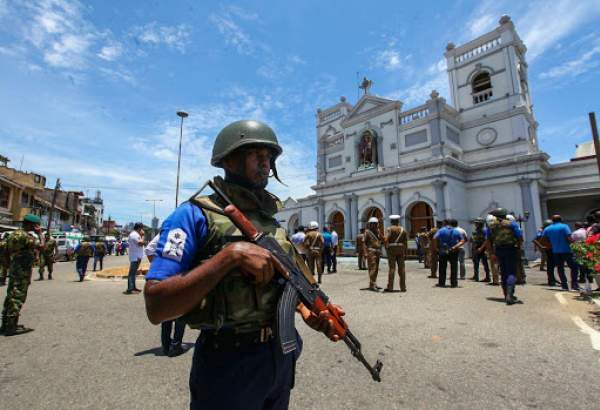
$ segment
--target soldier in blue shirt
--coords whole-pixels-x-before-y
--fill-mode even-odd
[[[551,242],[554,265],[557,269],[563,290],[568,290],[568,284],[564,267],[565,261],[571,270],[571,286],[572,290],[579,290],[578,277],[578,268],[573,258],[573,254],[570,247],[571,237],[570,239],[571,231],[568,225],[564,224],[560,215],[552,215],[552,224],[546,227],[541,235],[546,238]]]
[[[503,208],[498,208],[490,213],[498,219],[490,223],[486,235],[487,242],[492,258],[498,262],[501,274],[502,282],[502,287],[507,306],[518,302],[514,294],[517,277],[517,260],[520,256],[519,251],[519,246],[522,239],[522,233],[516,222],[507,219],[507,211]]]
[[[284,268],[270,252],[243,239],[239,231],[227,217],[208,209],[225,205],[217,196],[211,195],[183,203],[163,222],[154,260],[146,277],[147,281],[144,291],[147,315],[153,324],[182,317],[190,327],[202,329],[196,344],[190,376],[191,409],[287,409],[294,378],[295,361],[299,355],[299,348],[292,354],[283,354],[275,333],[277,304],[283,288],[273,277],[279,273],[284,274]],[[283,152],[272,129],[257,121],[237,121],[224,128],[217,137],[213,149],[211,164],[225,169],[225,178],[216,177],[214,182],[249,219],[263,232],[274,237],[305,272],[303,261],[274,217],[280,204],[277,198],[265,190],[271,171],[277,179],[275,160]],[[296,309],[308,325],[324,333],[332,340],[338,340],[328,314],[315,315],[300,303]]]

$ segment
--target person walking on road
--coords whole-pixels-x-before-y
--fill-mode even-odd
[[[454,228],[457,224],[456,220],[452,219],[445,222],[443,227],[436,233],[434,238],[437,243],[437,249],[439,260],[439,272],[438,287],[446,287],[446,283],[447,265],[450,264],[450,287],[454,288],[458,287],[458,257],[459,251],[465,241],[462,235],[458,230]]]
[[[138,270],[144,255],[143,251],[144,245],[144,235],[143,224],[138,222],[134,224],[133,230],[129,235],[127,242],[129,250],[129,257],[130,265],[128,275],[128,282],[125,294],[131,294],[140,293],[141,291],[136,288],[136,278]]]
[[[489,225],[489,233],[487,239],[493,259],[497,259],[502,279],[502,287],[506,304],[511,305],[517,302],[515,294],[515,287],[517,279],[517,260],[520,256],[518,251],[520,242],[522,241],[522,232],[516,222],[507,219],[507,211],[503,208],[498,208],[490,213],[497,219]]]
[[[479,271],[480,261],[483,266],[485,273],[485,277],[482,282],[490,282],[490,270],[485,249],[484,219],[478,218],[474,220],[475,228],[471,235],[471,245],[474,275],[470,280],[479,281]]]
[[[408,237],[407,233],[399,223],[400,219],[400,215],[389,215],[391,226],[386,229],[384,240],[384,245],[387,253],[389,270],[388,275],[388,283],[386,289],[383,291],[392,292],[394,287],[394,280],[396,267],[398,268],[400,291],[402,292],[406,292],[406,283],[405,264],[406,250],[408,246]]]
[[[55,240],[47,233],[45,236],[45,244],[43,248],[40,252],[39,271],[38,269],[39,276],[38,280],[44,280],[44,269],[47,268],[48,270],[48,280],[52,280],[53,268],[56,259],[57,249],[57,244]]]
[[[379,228],[379,220],[375,217],[371,217],[368,221],[367,228],[365,232],[365,246],[367,250],[367,259],[369,278],[369,290],[378,291],[382,288],[377,286],[377,279],[381,254],[382,239]]]
[[[0,234],[0,287],[6,286],[6,282],[10,265],[10,255],[8,249],[8,239],[9,233],[5,232]]]
[[[339,241],[339,236],[338,234],[332,226],[331,232],[332,244],[331,262],[332,260],[332,273],[336,273],[337,271],[337,257]]]
[[[322,235],[323,236],[323,240],[322,265],[327,267],[327,273],[331,273],[332,263],[332,236],[327,227],[324,227]]]
[[[39,253],[44,245],[44,239],[40,225],[41,221],[39,217],[28,213],[24,218],[22,224],[22,228],[11,233],[7,240],[8,250],[10,254],[10,265],[8,274],[9,280],[2,315],[2,323],[0,327],[0,334],[7,336],[11,336],[26,333],[34,330],[18,324],[21,310],[26,300],[28,290],[33,272],[34,263],[39,259]]]
[[[322,283],[323,266],[322,259],[324,242],[323,237],[319,232],[319,224],[315,221],[311,221],[309,224],[309,232],[305,235],[304,246],[307,250],[308,266],[313,276],[317,273],[318,277],[318,284]]]
[[[100,268],[99,271],[103,270],[103,260],[106,254],[107,250],[107,246],[103,240],[99,240],[95,242],[94,250],[94,254],[93,271],[96,271],[97,265],[98,263]]]
[[[84,236],[81,242],[77,245],[75,249],[76,259],[76,268],[79,278],[79,282],[83,282],[87,271],[89,259],[93,256],[93,248],[88,236]]]
[[[568,283],[565,273],[564,263],[566,263],[570,269],[571,273],[571,290],[579,291],[578,276],[578,267],[574,260],[573,253],[570,246],[571,240],[571,231],[568,225],[564,224],[560,215],[552,215],[552,224],[544,229],[542,236],[550,241],[553,253],[554,263],[559,275],[563,290],[569,290]]]

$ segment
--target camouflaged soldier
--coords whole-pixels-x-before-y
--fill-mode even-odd
[[[18,325],[21,308],[26,300],[28,288],[30,284],[34,265],[39,256],[39,250],[44,244],[43,236],[41,234],[40,217],[30,214],[24,217],[22,229],[15,230],[9,237],[7,243],[10,256],[10,264],[8,276],[9,279],[7,291],[2,314],[2,324],[0,331],[6,336],[10,336],[24,333],[34,330]]]
[[[422,227],[422,231],[417,234],[418,240],[423,252],[423,261],[425,269],[430,269],[430,241],[427,229],[426,227]]]
[[[382,238],[379,229],[379,220],[375,217],[371,217],[368,221],[367,228],[365,232],[365,247],[367,251],[367,259],[369,278],[369,289],[376,291],[380,289],[376,284],[377,279],[381,254]]]
[[[471,280],[475,281],[479,281],[479,273],[480,261],[483,266],[485,273],[485,277],[482,282],[490,282],[490,270],[486,253],[484,225],[484,221],[482,218],[478,218],[473,221],[475,228],[472,233],[470,238],[471,246],[471,254],[473,262],[473,267],[474,273]]]
[[[392,292],[394,287],[394,280],[396,267],[398,268],[398,272],[400,279],[400,288],[401,292],[406,292],[406,285],[405,264],[406,250],[408,247],[408,237],[407,233],[402,226],[399,225],[400,219],[400,215],[391,215],[390,217],[391,226],[386,229],[384,240],[384,245],[387,253],[389,270],[388,275],[388,283],[385,291]]]
[[[294,367],[300,351],[284,355],[275,333],[278,302],[284,288],[278,280],[273,280],[276,273],[285,275],[285,269],[269,251],[245,240],[230,219],[215,210],[226,205],[217,194],[190,199],[179,206],[162,224],[160,237],[144,290],[147,315],[153,324],[182,317],[190,327],[202,329],[194,350],[190,377],[191,409],[287,409],[294,380]],[[272,129],[259,121],[237,121],[224,128],[217,137],[213,149],[211,165],[225,169],[225,178],[216,177],[214,182],[259,230],[275,239],[314,284],[314,280],[301,257],[274,216],[281,205],[280,201],[265,189],[271,172],[277,178],[275,162],[282,150]],[[300,303],[296,308],[308,325],[337,340],[327,315],[316,316]]]
[[[507,306],[516,303],[517,299],[514,294],[517,277],[517,259],[521,257],[518,251],[522,237],[522,232],[516,223],[507,219],[507,214],[506,210],[502,208],[498,208],[490,213],[498,219],[490,224],[487,237],[490,249],[492,253],[492,258],[498,261],[502,279],[502,287]]]
[[[5,232],[6,233],[0,234],[0,286],[5,286],[9,268],[10,263],[10,259],[7,242],[9,233]]]
[[[439,259],[437,241],[434,237],[443,224],[442,221],[438,221],[437,226],[432,228],[427,235],[429,242],[429,262],[430,274],[429,278],[437,278],[438,262]]]
[[[48,280],[52,280],[53,268],[55,261],[57,249],[57,244],[55,240],[50,235],[46,234],[45,237],[45,243],[44,247],[40,250],[40,256],[39,271],[38,269],[39,276],[38,280],[44,280],[44,271],[47,266],[48,272]]]
[[[75,249],[76,259],[76,270],[78,274],[80,282],[83,282],[87,271],[89,259],[93,256],[93,248],[89,237],[85,236]]]
[[[358,263],[358,270],[366,270],[365,261],[366,256],[365,239],[365,228],[361,228],[359,233],[356,238],[356,248]]]
[[[305,234],[304,246],[307,250],[307,258],[308,266],[312,275],[315,276],[315,270],[318,275],[318,283],[322,284],[322,276],[324,271],[323,258],[324,241],[323,237],[319,231],[319,224],[315,221],[310,221],[308,229],[310,230]]]

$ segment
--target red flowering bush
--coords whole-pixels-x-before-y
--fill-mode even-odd
[[[576,242],[571,244],[571,249],[573,250],[577,263],[587,268],[591,271],[600,274],[600,233],[589,237],[588,237],[585,242]]]

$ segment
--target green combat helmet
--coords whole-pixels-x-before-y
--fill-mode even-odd
[[[502,218],[505,219],[507,215],[507,210],[503,208],[498,208],[490,212],[490,214],[498,218]]]
[[[216,167],[223,167],[222,160],[237,149],[246,146],[265,146],[269,148],[273,151],[273,156],[271,160],[271,168],[273,172],[273,176],[280,182],[275,165],[275,160],[282,152],[282,147],[279,145],[277,137],[273,130],[267,124],[254,120],[239,120],[228,125],[220,131],[216,138],[213,148],[211,164]]]
[[[543,228],[545,228],[553,223],[552,222],[550,219],[549,219],[543,221]]]
[[[472,223],[475,225],[483,225],[485,223],[484,219],[480,218],[475,218]]]

